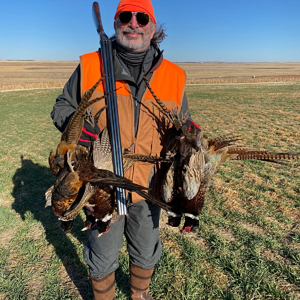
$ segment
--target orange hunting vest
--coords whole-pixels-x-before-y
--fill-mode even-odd
[[[159,156],[162,149],[161,140],[161,132],[165,130],[171,126],[169,121],[157,108],[157,104],[149,90],[146,89],[141,101],[138,129],[135,137],[134,122],[134,105],[129,85],[124,81],[116,81],[116,89],[120,129],[121,142],[122,148],[128,148],[133,145],[131,152],[144,155],[150,155]],[[150,81],[150,85],[157,97],[169,108],[180,111],[186,83],[186,76],[184,70],[167,60],[163,59],[161,64],[153,73]],[[81,96],[93,86],[98,81],[101,76],[102,62],[99,52],[92,52],[84,55],[80,57],[81,75]],[[148,185],[148,180],[153,164],[142,162],[136,162],[133,167],[126,172],[125,177],[131,180],[135,183],[147,187]],[[103,84],[101,82],[92,96],[91,100],[102,96],[104,92]],[[101,130],[106,126],[106,113],[102,113],[99,119],[98,124]],[[92,105],[94,114],[105,105],[105,101],[102,100]],[[132,193],[132,201],[135,202],[142,200],[137,194]]]

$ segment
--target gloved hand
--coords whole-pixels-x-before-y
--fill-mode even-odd
[[[98,125],[96,124],[95,123],[95,127],[92,127],[85,119],[84,124],[84,126],[83,126],[81,135],[79,139],[78,140],[78,144],[86,147],[90,147],[91,146],[91,142],[96,140],[97,139],[100,132],[100,129]]]

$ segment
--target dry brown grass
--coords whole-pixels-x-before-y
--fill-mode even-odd
[[[187,84],[213,84],[236,83],[284,82],[291,81],[300,81],[300,63],[179,63],[177,64],[187,72]]]
[[[0,91],[3,90],[29,89],[32,88],[44,88],[63,87],[66,82],[71,75],[78,64],[78,61],[0,61]]]
[[[277,82],[300,81],[300,63],[176,63],[187,72],[187,84],[213,84],[236,83],[254,83]],[[38,88],[48,88],[63,87],[66,82],[71,75],[78,64],[78,61],[8,61],[2,60],[0,63],[0,91],[7,90]]]

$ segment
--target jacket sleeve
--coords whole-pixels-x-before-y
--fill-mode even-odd
[[[68,81],[65,85],[63,89],[63,93],[57,97],[56,102],[50,115],[52,119],[55,126],[62,132],[65,128],[76,109],[81,100],[80,91],[80,65],[78,65]]]
[[[181,109],[179,114],[186,114],[184,113],[188,112],[188,119],[191,119],[191,114],[190,116],[188,103],[185,91],[183,97],[181,107]]]

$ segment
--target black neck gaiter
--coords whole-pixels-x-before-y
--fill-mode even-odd
[[[118,58],[122,60],[125,65],[126,65],[134,80],[137,82],[139,75],[141,71],[141,67],[144,59],[149,49],[148,47],[145,51],[137,52],[131,52],[127,50],[117,43],[116,46],[116,54]]]

